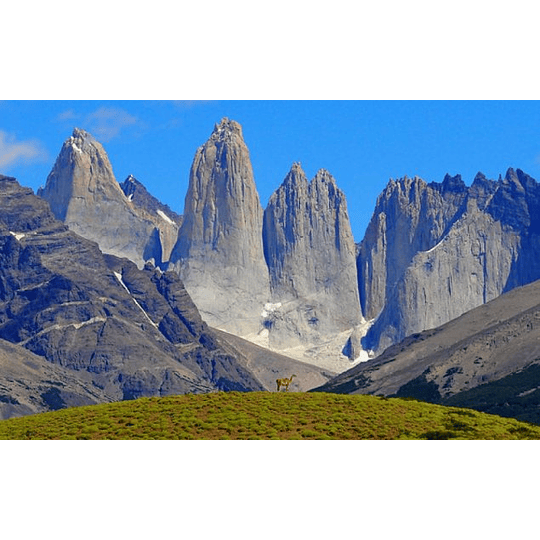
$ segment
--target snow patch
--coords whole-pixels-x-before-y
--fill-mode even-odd
[[[437,249],[444,241],[444,239],[442,240],[434,246],[428,250],[423,253],[430,253]]]
[[[81,149],[73,142],[72,141],[72,145],[71,145],[74,150],[82,154],[83,153]]]
[[[24,233],[16,233],[12,231],[10,231],[10,235],[11,234],[19,241],[27,235]]]
[[[127,197],[128,201],[132,201],[133,199],[133,194],[131,194]]]
[[[158,328],[158,325],[153,321],[152,320],[148,314],[135,298],[131,295],[131,293],[126,285],[123,281],[122,276],[119,272],[114,272],[114,274],[117,279],[131,297],[134,302],[139,308],[143,313],[150,323],[156,328]]]
[[[264,318],[269,316],[272,313],[276,311],[282,307],[282,302],[277,302],[279,303],[266,303],[262,312],[261,311],[261,316]]]
[[[167,222],[174,225],[175,224],[173,220],[166,215],[163,211],[159,210],[157,210],[157,214],[163,219]]]

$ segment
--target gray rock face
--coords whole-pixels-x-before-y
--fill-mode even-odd
[[[378,199],[373,215],[359,249],[358,266],[362,310],[367,319],[372,319],[379,315],[396,283],[400,280],[416,254],[431,248],[439,242],[459,210],[466,195],[466,186],[458,178],[446,177],[442,185],[437,187],[427,184],[419,178],[410,179],[406,177],[398,181],[391,181]]]
[[[158,258],[154,257],[157,263],[169,261],[172,250],[177,241],[179,229],[182,222],[183,218],[172,210],[168,205],[162,203],[147,191],[143,184],[131,175],[120,185],[120,186],[125,195],[132,204],[134,210],[141,218],[154,224],[155,229],[159,235],[159,241],[161,252]]]
[[[539,187],[537,183],[523,172],[510,169],[505,178],[495,182],[478,173],[470,189],[457,177],[446,177],[442,184],[427,184],[420,179],[392,181],[379,198],[375,212],[359,251],[358,262],[362,306],[368,317],[375,320],[364,342],[366,346],[378,352],[414,333],[438,326],[486,302],[515,287],[540,278],[540,267],[534,253],[539,244],[537,224]]]
[[[177,243],[171,255],[171,264],[179,273],[190,295],[208,324],[238,335],[245,335],[259,331],[261,310],[270,297],[268,271],[264,258],[262,238],[262,210],[256,188],[248,149],[244,141],[240,124],[224,118],[215,128],[209,140],[197,150],[191,170],[189,186],[185,201],[184,216]]]
[[[282,348],[305,344],[316,344],[345,331],[350,331],[363,321],[360,308],[355,258],[355,246],[348,215],[345,196],[337,186],[334,178],[325,170],[320,170],[312,181],[308,181],[300,165],[296,162],[278,190],[272,195],[264,214],[264,237],[265,255],[270,274],[272,298],[272,307],[266,313],[265,324],[269,332],[269,342],[272,347]]]
[[[55,381],[64,385],[76,379],[79,383],[46,393],[54,405],[61,398],[65,404],[81,402],[88,403],[93,395],[96,401],[128,399],[144,396],[216,390],[263,390],[262,386],[246,367],[247,360],[205,324],[176,273],[159,271],[149,264],[141,271],[131,261],[102,253],[96,243],[77,235],[54,217],[47,203],[11,178],[0,177],[0,338],[45,360],[58,368]],[[50,376],[51,371],[35,368],[35,377]],[[48,392],[44,380],[34,380],[33,386]],[[9,382],[0,375],[0,388],[9,387]],[[14,394],[13,400],[22,401]]]
[[[115,179],[112,168],[104,148],[87,132],[76,128],[70,138],[66,140],[44,187],[38,191],[38,195],[48,201],[55,216],[66,224],[70,229],[84,237],[97,242],[104,252],[122,257],[127,257],[142,268],[144,262],[152,259],[157,263],[161,262],[161,248],[159,231],[153,222],[138,215]]]

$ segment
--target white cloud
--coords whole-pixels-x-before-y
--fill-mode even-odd
[[[81,113],[72,109],[68,109],[60,113],[56,118],[57,121],[71,124],[72,127],[79,127],[84,129],[91,133],[100,142],[105,143],[120,135],[123,129],[130,126],[136,126],[141,127],[142,124],[140,120],[121,108],[102,106],[94,111],[86,114]]]
[[[88,126],[88,130],[99,140],[103,142],[107,142],[119,135],[125,127],[132,126],[139,123],[138,119],[120,108],[108,107],[101,107],[85,117],[85,122]]]
[[[11,166],[21,164],[26,165],[33,162],[39,161],[43,161],[48,159],[47,153],[40,142],[36,140],[19,141],[12,135],[4,131],[0,130],[0,168],[7,168]]]

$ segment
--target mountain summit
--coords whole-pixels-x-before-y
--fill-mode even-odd
[[[282,184],[271,197],[264,215],[264,236],[265,254],[270,273],[273,309],[268,314],[265,322],[269,332],[270,345],[291,347],[304,343],[314,344],[325,341],[343,332],[349,332],[363,322],[360,307],[355,259],[355,245],[350,225],[345,196],[330,173],[322,168],[309,183],[300,164],[295,162]]]
[[[262,209],[256,188],[248,149],[244,141],[241,126],[237,122],[224,118],[214,129],[208,141],[197,150],[191,169],[188,191],[185,199],[184,216],[177,243],[171,255],[172,266],[178,270],[189,292],[204,318],[210,324],[239,335],[244,335],[259,331],[261,310],[270,297],[268,271],[264,258],[262,238]]]
[[[158,232],[152,222],[138,215],[116,181],[111,164],[103,146],[87,132],[76,127],[71,137],[65,141],[44,188],[40,188],[37,194],[48,201],[55,216],[66,224],[70,229],[84,237],[97,242],[102,250],[106,253],[129,258],[141,268],[147,260],[161,261],[161,251]]]

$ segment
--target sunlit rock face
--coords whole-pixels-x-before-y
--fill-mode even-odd
[[[210,324],[239,335],[246,335],[260,331],[261,311],[270,298],[268,270],[264,258],[262,238],[262,220],[263,212],[256,188],[248,149],[244,141],[241,126],[225,117],[215,128],[208,141],[197,150],[191,169],[188,191],[185,200],[183,220],[177,243],[171,255],[171,266],[178,271],[204,319]]]
[[[139,215],[116,181],[110,161],[102,145],[88,133],[81,129],[75,128],[71,137],[64,142],[63,146],[44,187],[38,191],[38,195],[48,201],[55,216],[62,221],[73,231],[88,239],[96,241],[105,253],[128,258],[142,268],[145,261],[153,260],[157,263],[161,262],[162,254],[159,231],[153,222]]]
[[[320,343],[332,336],[349,331],[363,322],[360,309],[355,258],[355,245],[350,225],[345,196],[328,170],[320,170],[310,183],[299,163],[295,163],[282,184],[271,197],[264,215],[264,236],[265,254],[270,274],[273,307],[266,320],[271,346],[280,347]]]
[[[361,303],[366,317],[375,320],[363,344],[379,352],[413,333],[438,326],[488,301],[513,288],[540,278],[540,265],[535,254],[540,243],[539,210],[540,191],[537,182],[520,170],[509,169],[505,177],[493,182],[479,172],[469,189],[459,177],[446,177],[442,183],[427,183],[418,178],[391,181],[378,199],[375,211],[359,250],[358,265]]]

